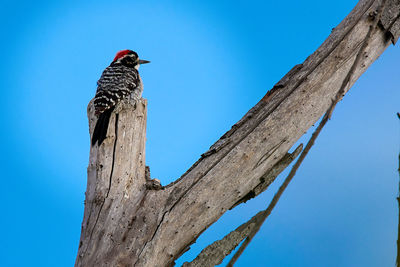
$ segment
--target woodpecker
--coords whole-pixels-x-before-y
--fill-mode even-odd
[[[95,114],[98,118],[94,130],[92,138],[92,147],[98,140],[98,146],[100,146],[106,137],[110,116],[116,105],[122,100],[130,97],[139,98],[141,97],[143,89],[142,83],[138,71],[140,65],[143,64],[150,63],[150,61],[139,59],[138,54],[131,50],[121,50],[116,55],[114,59],[108,67],[103,72],[97,83],[97,90],[94,100]]]

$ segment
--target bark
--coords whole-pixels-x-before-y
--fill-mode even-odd
[[[244,223],[231,232],[222,239],[216,241],[205,248],[201,252],[192,262],[185,262],[182,266],[186,267],[203,266],[212,266],[219,265],[224,259],[228,255],[246,238],[247,238],[256,227],[262,223],[265,217],[266,210],[259,212],[248,221]],[[262,192],[262,187],[267,184],[270,179],[275,179],[281,171],[283,171],[301,152],[303,146],[299,145],[293,153],[285,155],[276,167],[274,171],[268,172],[264,177],[264,183],[261,184],[254,190],[253,195],[255,196]]]
[[[146,100],[128,100],[118,105],[111,118],[108,137],[100,147],[91,147],[84,217],[76,266],[169,266],[196,240],[198,236],[228,210],[246,199],[262,185],[262,190],[266,189],[273,179],[265,183],[264,176],[272,171],[276,171],[280,161],[294,144],[327,110],[351,67],[368,31],[380,1],[361,0],[353,10],[332,32],[325,42],[302,64],[296,66],[269,91],[259,103],[255,106],[201,157],[181,178],[160,190],[155,190],[147,185],[145,165]],[[395,43],[399,35],[400,0],[390,0],[378,28],[373,31],[368,45],[345,90],[346,92],[356,80],[383,52],[391,42]],[[93,113],[93,102],[87,107],[91,134],[96,119]]]

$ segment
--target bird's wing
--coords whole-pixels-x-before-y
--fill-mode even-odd
[[[110,66],[106,68],[97,83],[97,90],[94,101],[95,110],[96,114],[100,114],[105,111],[113,107],[121,100],[128,96],[138,87],[139,83],[138,72],[134,69],[130,68],[120,65],[116,66]]]

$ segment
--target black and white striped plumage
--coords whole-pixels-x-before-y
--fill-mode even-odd
[[[115,107],[121,100],[132,96],[140,99],[143,89],[140,77],[138,72],[138,68],[140,64],[150,63],[144,60],[139,60],[137,53],[130,50],[123,50],[118,52],[112,63],[103,72],[97,83],[97,91],[94,100],[95,113],[98,117],[98,119],[92,137],[92,146],[98,141],[99,147],[106,137],[110,116]]]

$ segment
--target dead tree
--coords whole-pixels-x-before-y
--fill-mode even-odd
[[[128,100],[118,105],[111,117],[108,137],[100,147],[91,147],[84,215],[76,266],[170,266],[197,238],[206,229],[228,210],[264,191],[290,161],[289,149],[327,110],[354,62],[382,2],[386,2],[377,27],[373,29],[362,57],[346,87],[345,93],[390,44],[396,42],[400,33],[400,0],[361,0],[348,16],[336,27],[322,45],[301,64],[296,66],[286,75],[239,121],[226,133],[185,173],[173,183],[160,188],[156,182],[149,179],[145,164],[146,119],[147,100]],[[93,102],[87,107],[91,134],[96,121],[93,110]]]

